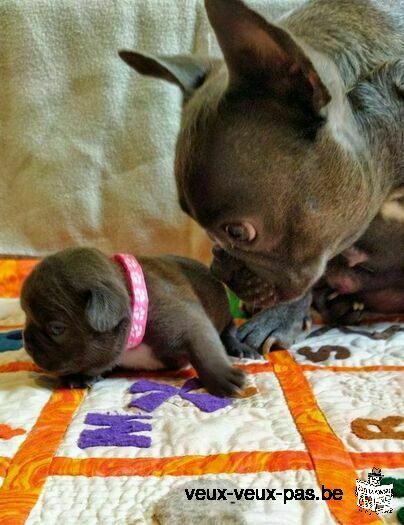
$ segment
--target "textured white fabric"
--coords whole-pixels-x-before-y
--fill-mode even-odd
[[[152,517],[156,503],[174,489],[180,486],[192,488],[195,478],[186,476],[147,477],[127,476],[104,478],[91,478],[60,476],[49,478],[37,504],[26,521],[27,525],[59,525],[62,523],[100,525],[157,525],[157,521]],[[275,501],[247,501],[244,516],[248,525],[283,525],[287,524],[318,525],[332,525],[336,523],[324,501],[290,501],[285,504],[280,498]],[[313,472],[303,471],[287,471],[271,473],[260,473],[248,475],[226,474],[204,476],[198,479],[215,480],[217,488],[223,487],[226,481],[230,481],[240,488],[266,489],[270,487],[280,491],[289,487],[316,488],[316,479]],[[196,513],[194,518],[196,524],[200,518]],[[188,503],[184,494],[184,506]],[[219,504],[211,501],[212,505]]]
[[[136,48],[152,53],[168,54],[197,52],[204,55],[216,51],[216,42],[207,22],[202,0],[59,0],[55,2],[43,0],[2,0],[0,8],[0,159],[0,254],[21,254],[40,255],[74,244],[94,245],[109,252],[122,250],[137,253],[176,252],[206,260],[209,251],[206,236],[181,212],[177,202],[172,168],[175,139],[179,121],[181,100],[179,89],[164,82],[141,78],[119,59],[116,51],[121,48]],[[249,0],[249,4],[275,17],[300,2],[296,0]]]
[[[251,382],[261,393],[246,399],[235,400],[232,405],[213,414],[203,412],[179,396],[175,396],[153,411],[153,441],[151,447],[142,449],[138,448],[108,447],[104,454],[108,457],[166,457],[192,455],[205,455],[243,451],[266,451],[305,450],[301,436],[296,429],[284,400],[280,386],[272,373],[262,373],[250,378]],[[127,414],[127,407],[134,396],[127,391],[135,381],[131,379],[107,379],[95,385],[80,407],[66,434],[57,455],[76,458],[97,457],[100,451],[97,447],[80,449],[77,444],[80,434],[86,426],[84,422],[86,415],[93,412]],[[183,384],[184,380],[164,379],[164,383],[179,387]],[[270,413],[271,421],[267,420]]]

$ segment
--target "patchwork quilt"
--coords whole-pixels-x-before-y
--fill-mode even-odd
[[[171,373],[150,373],[116,372],[89,389],[62,389],[57,381],[43,374],[32,362],[24,350],[21,335],[23,317],[17,298],[22,278],[34,263],[6,261],[0,265],[0,525],[103,524],[113,525],[179,523],[184,509],[194,514],[194,520],[204,524],[202,508],[218,511],[224,505],[239,517],[234,523],[306,525],[404,523],[404,322],[398,318],[370,320],[358,327],[329,328],[316,323],[308,336],[289,349],[273,352],[263,361],[240,361],[236,364],[248,372],[248,385],[240,399],[222,399],[209,395],[201,387],[192,369]],[[169,497],[178,499],[178,519],[162,520],[161,505]],[[225,517],[215,523],[233,523]]]

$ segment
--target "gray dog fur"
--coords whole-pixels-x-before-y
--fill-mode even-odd
[[[226,353],[239,356],[251,356],[255,353],[237,340],[225,288],[211,274],[208,268],[193,260],[172,256],[138,258],[143,270],[149,298],[148,318],[142,346],[126,353],[126,343],[131,322],[130,296],[125,276],[121,267],[102,253],[92,248],[71,248],[47,257],[36,266],[24,283],[21,295],[21,303],[26,315],[24,335],[25,348],[39,366],[60,376],[73,385],[95,377],[121,364],[137,369],[160,368],[177,369],[189,363],[194,366],[202,383],[212,394],[223,396],[237,394],[244,382],[244,373],[238,368],[233,368]]]

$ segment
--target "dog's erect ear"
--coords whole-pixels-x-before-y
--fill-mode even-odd
[[[304,105],[315,114],[331,100],[327,89],[324,85],[310,60],[288,32],[281,28],[268,22],[257,13],[248,8],[241,0],[204,0],[210,22],[215,32],[229,71],[230,80],[230,89],[245,85],[252,87],[261,88],[279,98],[294,101]]]
[[[86,317],[91,327],[98,332],[106,332],[115,329],[124,317],[126,312],[124,300],[115,292],[106,286],[101,285],[96,287],[88,292],[88,298],[85,310]]]
[[[205,78],[211,67],[211,61],[206,58],[183,55],[173,56],[153,56],[148,54],[133,51],[121,50],[118,55],[130,66],[143,75],[150,76],[168,81],[177,85],[181,88],[185,96],[189,97],[195,89],[203,83]]]

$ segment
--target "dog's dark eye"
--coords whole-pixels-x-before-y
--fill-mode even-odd
[[[56,321],[55,321],[48,323],[47,328],[48,333],[52,336],[59,336],[63,334],[66,328],[64,324],[60,322]]]
[[[256,231],[253,225],[247,222],[242,223],[232,223],[224,225],[224,229],[227,235],[231,240],[235,241],[250,242],[254,240],[256,236]]]

